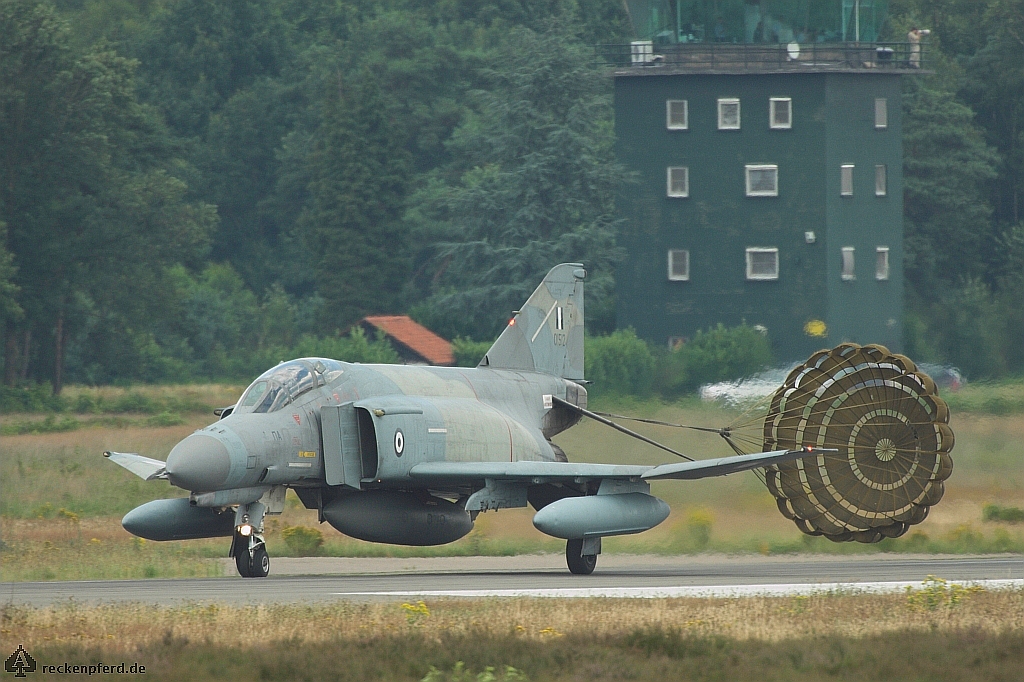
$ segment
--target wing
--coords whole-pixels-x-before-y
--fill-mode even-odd
[[[648,481],[669,479],[692,480],[725,475],[736,472],[765,467],[775,464],[821,454],[839,452],[834,449],[825,449],[808,447],[796,450],[784,450],[712,459],[661,465],[642,474],[641,478]]]
[[[784,450],[654,466],[556,462],[434,462],[415,465],[409,472],[412,478],[426,482],[441,483],[493,480],[535,484],[566,482],[570,481],[580,483],[590,480],[617,479],[651,480],[674,479],[691,480],[725,475],[731,473],[769,466],[778,463],[835,451],[816,448],[806,448],[790,451]]]
[[[145,457],[137,454],[106,451],[103,456],[145,480],[166,479],[165,462]]]
[[[415,479],[438,483],[482,481],[487,479],[531,483],[582,482],[595,479],[637,479],[656,467],[637,465],[616,465],[583,463],[522,461],[518,462],[429,462],[416,465],[408,472]]]

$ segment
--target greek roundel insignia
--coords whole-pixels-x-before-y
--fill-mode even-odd
[[[403,453],[405,444],[404,435],[400,429],[396,430],[394,438],[394,445],[396,456],[400,457]]]

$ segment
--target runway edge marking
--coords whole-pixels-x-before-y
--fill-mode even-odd
[[[881,594],[905,591],[909,587],[921,587],[921,581],[893,581],[886,582],[783,584],[655,587],[633,587],[517,589],[465,590],[430,590],[333,592],[331,596],[424,597],[460,597],[464,598],[505,597],[585,598],[593,597],[620,598],[736,597],[763,596],[796,596],[833,593],[854,594]],[[948,583],[967,587],[976,586],[993,590],[1024,589],[1024,579],[987,579],[983,580],[953,580]]]

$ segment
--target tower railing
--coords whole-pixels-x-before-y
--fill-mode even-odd
[[[819,71],[884,70],[908,71],[919,70],[926,65],[926,46],[919,43],[901,42],[781,44],[691,43],[656,45],[649,41],[635,41],[629,44],[607,44],[595,46],[599,62],[619,69],[656,69],[674,71],[751,71]]]

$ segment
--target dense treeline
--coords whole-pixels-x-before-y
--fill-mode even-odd
[[[596,64],[590,45],[629,40],[631,28],[621,0],[305,0],[0,0],[0,306],[5,381],[87,382],[249,377],[267,362],[319,348],[377,357],[387,349],[337,335],[367,313],[408,312],[444,336],[490,340],[550,265],[570,259],[589,263],[588,320],[592,334],[614,328],[615,190],[629,176],[613,160],[611,82]],[[912,25],[931,27],[935,75],[905,78],[906,201],[909,352],[922,359],[954,362],[976,377],[1024,369],[1024,0],[892,0],[889,33],[900,37]]]
[[[958,364],[972,379],[1024,372],[1024,91],[1024,2],[1018,0],[904,0],[890,2],[895,33],[916,25],[930,28],[934,76],[904,79],[906,93],[904,117],[905,175],[905,240],[907,288],[907,350],[914,358]]]

